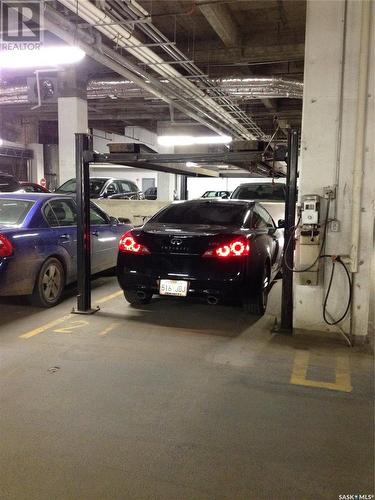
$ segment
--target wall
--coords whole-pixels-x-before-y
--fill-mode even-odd
[[[149,218],[165,206],[168,205],[168,202],[164,202],[149,200],[119,200],[101,199],[99,200],[93,200],[96,204],[102,208],[107,214],[119,218],[117,217],[129,218],[134,225],[138,225],[142,224],[145,218]]]

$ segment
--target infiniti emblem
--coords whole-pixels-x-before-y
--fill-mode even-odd
[[[171,240],[171,244],[176,245],[180,245],[182,244],[182,240],[178,238],[172,238]]]

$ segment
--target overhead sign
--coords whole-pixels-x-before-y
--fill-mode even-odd
[[[0,25],[1,39],[1,43],[0,47],[1,51],[13,51],[38,50],[41,48],[43,40],[43,3],[38,0],[23,1],[19,0],[1,0],[1,21]]]

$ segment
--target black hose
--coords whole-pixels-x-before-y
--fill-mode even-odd
[[[342,321],[346,316],[349,310],[352,300],[352,284],[350,275],[348,270],[345,264],[339,256],[335,257],[330,255],[322,255],[321,258],[328,257],[332,257],[332,268],[328,286],[326,294],[324,299],[323,306],[323,318],[326,324],[332,326],[336,325]],[[348,281],[349,289],[349,293],[347,305],[345,310],[341,317],[337,320],[331,321],[327,318],[327,304],[330,294],[333,280],[335,271],[335,267],[337,262],[341,264],[345,271]]]

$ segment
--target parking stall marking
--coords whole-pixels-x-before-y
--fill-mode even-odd
[[[19,338],[27,339],[32,338],[40,334],[44,333],[65,322],[73,317],[70,315],[65,315],[34,329],[19,335]],[[122,295],[123,295],[123,291],[121,290],[105,296],[96,301],[99,305],[110,301]],[[71,328],[68,326],[54,331],[58,333],[71,333],[70,331],[66,331]],[[84,326],[83,323],[80,325],[73,328],[78,328],[88,325],[86,322]]]
[[[113,323],[112,323],[107,327],[105,329],[98,333],[99,336],[104,336],[111,332],[113,330],[118,326],[121,324],[119,322],[115,322]]]
[[[122,295],[123,295],[123,291],[121,289],[120,291],[113,293],[109,295],[105,296],[97,301],[98,304],[102,304],[107,302]]]
[[[306,377],[309,363],[310,355],[309,351],[301,350],[296,352],[290,381],[291,384],[300,385],[344,392],[352,392],[352,386],[351,381],[349,356],[343,355],[336,356],[335,382],[329,382],[307,379]]]
[[[69,334],[73,332],[73,330],[85,327],[85,326],[89,325],[89,322],[84,320],[77,320],[79,321],[74,321],[69,324],[69,326],[53,330],[53,332],[58,333],[67,333]]]
[[[45,332],[46,331],[53,328],[58,325],[66,321],[70,318],[70,315],[67,315],[45,324],[39,327],[25,333],[19,336],[21,338],[28,339],[35,336]]]

